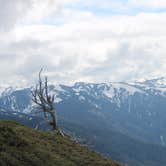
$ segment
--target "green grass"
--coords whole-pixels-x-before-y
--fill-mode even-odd
[[[34,130],[26,127],[15,122],[9,121],[0,121],[0,166],[120,166],[111,160],[103,158],[103,157],[85,147],[81,146],[73,141],[67,136],[62,137],[61,135],[55,133],[39,131]]]

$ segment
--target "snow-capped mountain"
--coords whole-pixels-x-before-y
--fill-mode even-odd
[[[121,134],[129,136],[134,139],[150,144],[156,144],[165,147],[166,145],[166,132],[165,128],[166,124],[166,78],[160,78],[158,79],[148,80],[141,82],[126,83],[124,82],[98,83],[88,83],[80,82],[76,83],[72,86],[60,85],[51,85],[49,88],[50,93],[54,93],[56,96],[55,105],[59,118],[66,122],[73,125],[72,131],[77,132],[74,134],[81,134],[82,129],[76,130],[75,126],[83,126],[85,132],[91,130],[90,134],[97,146],[96,149],[100,150],[108,155],[112,152],[103,149],[103,147],[99,148],[101,143],[106,146],[109,142],[105,140],[107,136],[110,139],[112,131],[120,132]],[[26,114],[30,121],[35,117],[29,115],[33,109],[33,104],[31,98],[31,88],[20,89],[10,88],[4,89],[0,91],[0,98],[1,118],[7,112],[13,116],[15,115],[22,116]],[[101,133],[105,134],[103,138]]]
[[[120,106],[119,104],[120,103],[122,98],[124,100],[132,96],[138,95],[138,94],[146,96],[153,95],[162,95],[164,98],[166,95],[166,80],[163,78],[160,79],[148,80],[144,82],[126,83],[123,82],[107,83],[96,84],[92,83],[84,83],[82,82],[76,83],[72,86],[59,85],[57,86],[52,85],[50,88],[51,93],[52,93],[56,94],[56,98],[55,103],[58,103],[65,99],[69,99],[72,95],[77,96],[78,96],[78,100],[82,101],[87,99],[87,97],[91,97],[96,99],[100,99],[102,98],[108,100],[113,103]],[[17,101],[20,96],[25,100],[25,96],[28,102],[28,106],[32,104],[30,100],[29,102],[30,97],[31,99],[30,88],[22,89],[15,89],[11,87],[5,89],[0,92],[2,100],[4,105],[8,105],[9,106],[11,102],[11,110],[17,110],[17,112],[20,108],[21,107],[15,107],[18,105]],[[21,109],[20,111],[23,112],[25,111]]]
[[[86,83],[82,82],[76,83],[72,86],[67,86],[63,85],[53,86],[55,85],[50,86],[50,92],[56,94],[55,104],[58,110],[59,114],[67,118],[70,118],[66,115],[70,114],[72,119],[75,121],[74,117],[78,114],[77,120],[83,117],[79,117],[79,113],[81,112],[86,115],[91,114],[92,117],[96,116],[101,120],[103,119],[104,123],[109,123],[110,126],[114,127],[119,130],[119,129],[132,135],[134,130],[135,133],[135,128],[139,128],[139,132],[137,131],[134,136],[143,138],[143,134],[141,128],[146,132],[145,136],[147,136],[146,140],[150,139],[152,142],[166,144],[166,133],[164,128],[165,124],[166,112],[166,78],[161,78],[159,79],[149,80],[142,82],[126,83],[122,82],[106,83],[101,83],[97,84],[91,83]],[[27,113],[31,112],[32,108],[32,104],[31,97],[30,88],[15,90],[12,88],[8,88],[1,92],[0,101],[0,107],[5,110],[18,112]],[[154,135],[152,138],[152,133],[156,133]],[[157,130],[154,132],[155,128]]]

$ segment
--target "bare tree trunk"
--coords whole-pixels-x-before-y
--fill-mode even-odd
[[[56,118],[54,112],[51,113],[52,121],[52,130],[55,131],[53,130],[58,130]]]
[[[39,79],[35,89],[32,92],[32,99],[34,103],[39,106],[39,112],[43,112],[43,113],[46,123],[47,121],[53,131],[58,131],[62,136],[63,134],[58,128],[57,122],[57,118],[56,111],[54,107],[55,106],[54,104],[55,94],[49,94],[48,81],[46,76],[44,82],[41,77],[41,74],[43,69],[41,69],[39,73]]]

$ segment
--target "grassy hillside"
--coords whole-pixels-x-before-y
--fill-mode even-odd
[[[110,160],[104,158],[94,152],[89,150],[85,147],[83,147],[78,144],[74,142],[67,136],[63,137],[57,134],[53,133],[38,131],[28,128],[15,122],[9,121],[0,121],[0,165],[3,166],[30,166],[28,165],[35,166],[74,166],[119,166],[119,165]]]

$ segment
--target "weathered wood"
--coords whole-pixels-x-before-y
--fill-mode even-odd
[[[39,79],[37,84],[34,90],[32,92],[31,90],[32,96],[32,100],[35,104],[39,106],[39,111],[38,109],[39,114],[41,111],[44,115],[45,120],[51,127],[53,131],[58,130],[56,113],[55,113],[56,111],[54,107],[55,94],[49,94],[48,87],[48,81],[47,77],[45,77],[45,81],[43,81],[41,76],[43,69],[41,69],[39,73]]]

